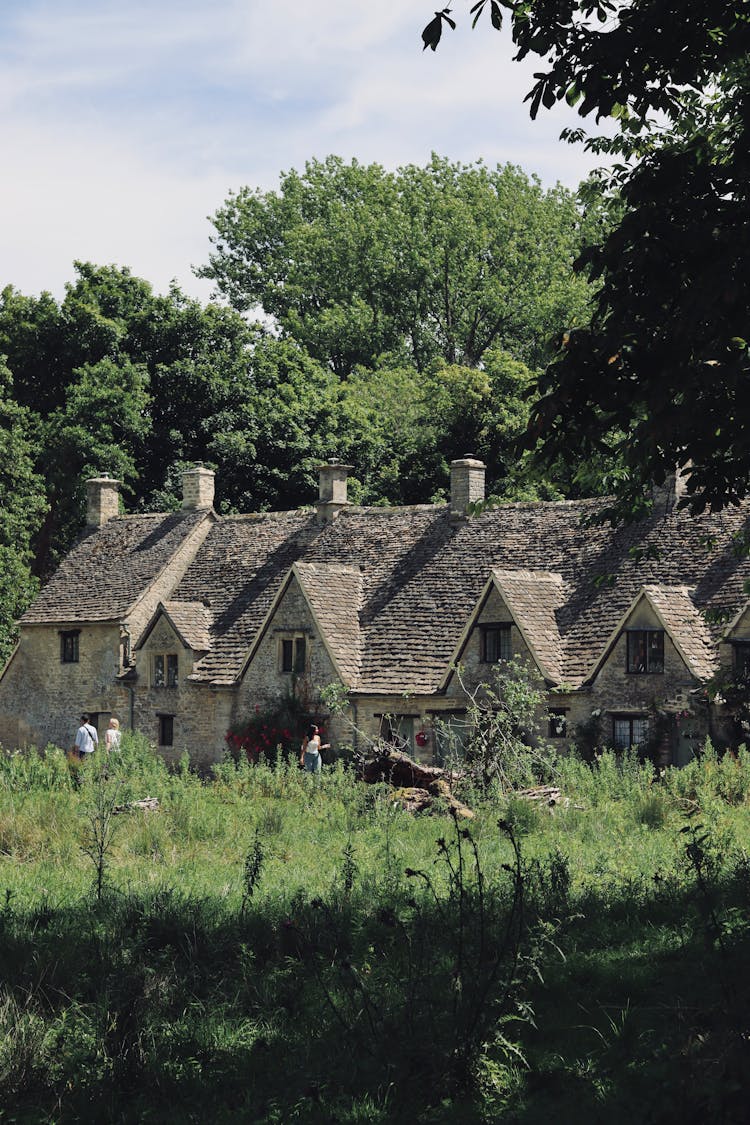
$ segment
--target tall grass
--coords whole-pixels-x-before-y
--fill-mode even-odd
[[[552,808],[497,794],[477,802],[470,829],[459,828],[447,815],[412,817],[395,804],[388,786],[364,786],[340,765],[313,779],[292,765],[222,762],[207,779],[182,766],[171,773],[142,739],[125,737],[121,755],[72,769],[58,750],[0,760],[0,1103],[9,1120],[411,1122],[675,1120],[658,1091],[670,1090],[683,1117],[689,1109],[681,1092],[687,1074],[703,1120],[735,1121],[731,1090],[744,1065],[743,1012],[750,998],[749,756],[719,757],[710,746],[692,766],[660,776],[632,755],[602,754],[591,767],[572,758],[559,763],[560,803]],[[91,814],[102,796],[116,805],[157,796],[159,810],[116,812],[102,880],[86,851]]]

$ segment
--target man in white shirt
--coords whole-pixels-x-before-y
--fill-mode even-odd
[[[88,714],[84,713],[81,717],[81,725],[76,734],[74,747],[74,751],[79,757],[82,761],[86,755],[94,752],[98,745],[98,734],[96,728],[90,723]]]

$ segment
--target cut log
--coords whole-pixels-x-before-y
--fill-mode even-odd
[[[127,804],[115,806],[114,813],[121,813],[139,809],[147,811],[156,811],[159,807],[159,799],[154,797],[147,797],[147,798],[126,803]]]
[[[406,786],[394,789],[392,796],[393,800],[402,806],[406,811],[414,813],[421,812],[429,809],[432,803],[432,798],[426,789],[417,787]]]
[[[553,805],[559,803],[561,796],[561,791],[558,787],[552,786],[537,786],[514,791],[508,796],[511,796],[533,801],[544,801],[548,804]]]

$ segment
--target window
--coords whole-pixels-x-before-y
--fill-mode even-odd
[[[285,637],[280,639],[280,670],[284,673],[305,674],[307,654],[306,649],[306,638],[301,635],[291,637]]]
[[[648,738],[648,718],[641,716],[615,716],[613,720],[613,746],[615,750],[626,750],[632,747],[639,747],[645,744]]]
[[[419,716],[390,714],[381,716],[380,738],[396,750],[412,755],[414,751],[414,719]]]
[[[163,747],[171,747],[174,743],[174,715],[159,715],[159,745]]]
[[[745,681],[750,680],[750,642],[734,642],[734,670],[737,678]]]
[[[512,656],[511,641],[511,625],[507,624],[482,626],[482,661],[492,663],[510,660]]]
[[[627,635],[627,672],[632,673],[664,673],[664,630],[628,630]]]
[[[470,728],[466,716],[466,712],[458,713],[438,712],[432,713],[435,764],[442,766],[454,762],[463,758],[465,743],[470,732]]]
[[[154,654],[153,658],[152,673],[152,687],[162,687],[173,688],[177,686],[178,674],[178,658],[177,654]]]
[[[549,719],[548,738],[567,738],[567,709],[551,709],[549,712]]]
[[[79,663],[79,642],[80,630],[69,630],[60,633],[61,653],[60,658],[62,663]]]

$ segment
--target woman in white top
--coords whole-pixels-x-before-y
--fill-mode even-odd
[[[113,717],[109,720],[109,726],[105,734],[105,747],[107,752],[120,751],[121,734],[119,720]]]
[[[300,764],[307,772],[316,773],[321,771],[322,760],[320,751],[329,748],[329,744],[321,745],[319,730],[316,724],[311,724],[301,746],[300,757]]]

